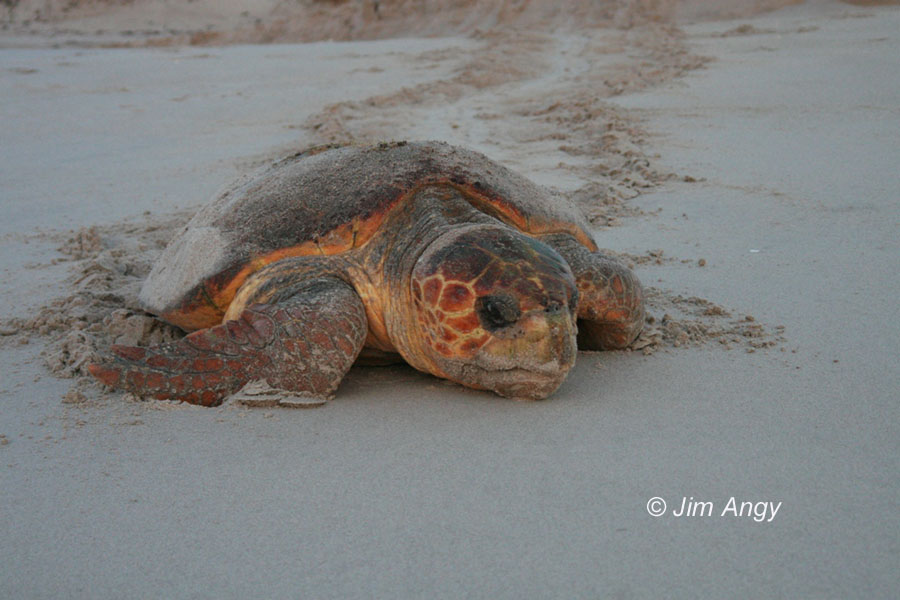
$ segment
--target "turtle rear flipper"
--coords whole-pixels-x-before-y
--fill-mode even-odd
[[[152,347],[112,346],[113,356],[102,362],[90,365],[89,371],[106,385],[161,399],[175,399],[206,406],[214,406],[250,382],[262,382],[271,389],[324,400],[333,393],[356,358],[365,341],[367,326],[364,306],[356,292],[348,283],[333,277],[323,277],[305,282],[291,295],[269,304],[254,304],[245,308],[237,319],[192,333],[180,340]]]

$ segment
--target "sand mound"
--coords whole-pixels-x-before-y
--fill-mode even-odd
[[[43,353],[48,368],[59,377],[88,377],[87,366],[112,344],[139,345],[153,345],[184,336],[183,332],[159,321],[141,310],[137,300],[138,292],[155,259],[174,234],[191,216],[185,212],[163,217],[145,216],[146,220],[138,224],[130,222],[86,228],[64,234],[46,234],[59,242],[60,261],[72,261],[71,274],[66,282],[67,294],[41,308],[31,318],[6,320],[1,327],[8,334],[0,339],[8,343],[21,343],[31,336],[43,337],[49,341]]]

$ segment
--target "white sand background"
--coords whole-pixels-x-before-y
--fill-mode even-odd
[[[815,1],[754,18],[686,25],[690,48],[717,60],[665,85],[614,100],[643,117],[647,150],[661,166],[700,182],[669,182],[631,202],[649,214],[597,232],[602,246],[635,253],[658,247],[681,261],[637,267],[644,283],[715,300],[785,330],[785,343],[756,353],[707,346],[653,353],[583,353],[564,386],[547,402],[523,404],[453,386],[403,368],[353,370],[332,403],[315,411],[211,409],[119,398],[77,406],[60,402],[72,382],[50,376],[39,358],[42,340],[0,347],[0,598],[422,597],[535,598],[653,597],[894,597],[900,586],[898,363],[900,268],[900,8],[855,6]],[[423,62],[421,53],[472,45],[463,38],[286,45],[148,49],[6,48],[0,57],[0,316],[21,316],[63,294],[69,263],[54,264],[58,242],[42,233],[120,221],[197,205],[232,177],[297,145],[305,120],[331,103],[393,92],[399,79],[411,84],[445,79],[456,72],[455,50]],[[452,105],[452,114],[420,107],[395,126],[403,136],[436,137],[475,147],[547,184],[575,189],[583,172],[555,169],[550,144],[500,136],[472,114],[490,109],[490,94]],[[587,68],[560,50],[544,77],[490,91],[497,99],[539,92],[562,70]],[[770,523],[720,515],[730,499],[783,503]],[[683,497],[715,503],[714,517],[673,517]],[[654,519],[645,507],[655,495],[668,501],[669,512]]]

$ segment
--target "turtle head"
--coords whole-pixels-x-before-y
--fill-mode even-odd
[[[497,226],[474,226],[444,234],[428,246],[413,268],[411,285],[415,354],[415,364],[436,374],[471,387],[491,390],[508,397],[539,399],[549,396],[562,382],[576,359],[576,324],[577,288],[570,267],[558,253],[548,246],[509,228]]]

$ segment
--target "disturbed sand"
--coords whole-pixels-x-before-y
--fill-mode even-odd
[[[238,3],[191,2],[189,11],[160,0],[124,4],[21,1],[9,14],[2,36],[3,200],[0,325],[2,502],[0,590],[9,597],[88,597],[306,595],[318,597],[409,596],[543,597],[757,595],[889,597],[897,587],[896,468],[896,278],[896,184],[887,176],[896,160],[896,9],[814,1],[751,19],[753,13],[793,2],[716,3],[648,1],[561,5],[474,2],[414,3],[366,2],[259,3],[260,13],[243,15]],[[398,367],[354,369],[328,408],[313,411],[204,409],[107,393],[84,376],[84,365],[111,343],[154,343],[182,334],[139,311],[137,288],[166,242],[215,189],[288,153],[321,142],[419,138],[470,146],[572,198],[592,221],[599,244],[633,264],[648,290],[648,327],[631,352],[586,353],[551,401],[521,406]],[[652,519],[646,501],[657,494],[677,505],[683,497],[785,501],[778,519],[755,530],[752,521]],[[306,39],[373,40],[302,45],[224,46],[234,42],[298,42]],[[294,10],[314,10],[316,19],[297,20]],[[424,39],[374,39],[411,33]]]
[[[677,22],[744,17],[795,4],[802,0],[719,0],[713,4],[705,0],[601,0],[593,2],[558,0],[554,2],[498,0],[261,0],[250,4],[237,0],[192,0],[184,3],[165,0],[9,0],[0,6],[0,15],[8,43],[20,45],[74,44],[110,47],[158,47],[192,45],[197,46],[243,43],[282,43],[330,40],[367,40],[391,37],[443,37],[499,29],[529,30],[582,29],[612,26],[625,29],[646,22]]]

